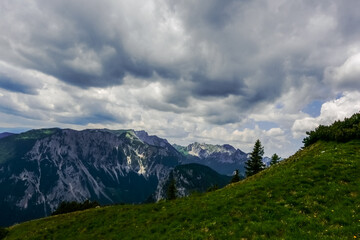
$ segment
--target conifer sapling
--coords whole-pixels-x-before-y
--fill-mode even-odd
[[[245,170],[246,168],[246,176],[251,176],[263,170],[265,167],[264,163],[262,161],[262,157],[264,153],[264,148],[261,144],[260,140],[258,139],[255,143],[252,153],[250,154],[250,158],[246,163]]]

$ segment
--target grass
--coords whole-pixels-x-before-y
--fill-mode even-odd
[[[325,142],[319,142],[297,153],[288,159],[258,174],[214,192],[192,196],[172,201],[163,201],[154,204],[109,206],[35,220],[10,227],[10,231],[6,239],[353,239],[360,236],[360,140],[345,143]]]

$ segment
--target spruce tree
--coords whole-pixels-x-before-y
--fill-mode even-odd
[[[232,183],[239,182],[240,180],[239,174],[239,170],[237,168],[235,171],[235,175],[232,177],[231,182]]]
[[[175,180],[172,173],[171,172],[169,179],[170,177],[170,181],[167,189],[167,200],[172,200],[176,199],[176,194],[177,190],[176,189],[176,185]]]
[[[274,165],[278,163],[280,159],[280,157],[275,153],[274,153],[271,158],[271,160],[270,165]]]
[[[264,163],[262,161],[262,157],[264,153],[264,148],[261,144],[260,140],[258,139],[255,143],[252,153],[250,154],[250,158],[246,163],[245,170],[246,168],[246,177],[251,176],[263,170],[265,167]]]

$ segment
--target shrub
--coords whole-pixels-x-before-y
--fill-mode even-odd
[[[68,213],[76,211],[79,211],[91,208],[95,208],[95,207],[99,206],[99,203],[95,201],[92,202],[92,201],[87,200],[81,203],[75,202],[76,201],[69,202],[63,201],[65,202],[61,202],[57,209],[52,213],[52,215],[56,215],[61,214]]]
[[[207,192],[210,192],[218,190],[219,188],[217,184],[213,185],[207,189]]]
[[[9,231],[5,228],[1,227],[0,228],[0,240],[5,238]]]
[[[351,118],[346,118],[342,121],[335,121],[332,125],[328,126],[320,125],[314,130],[306,133],[308,136],[303,139],[304,147],[310,146],[320,140],[325,141],[329,141],[346,142],[355,139],[360,139],[360,113],[357,113],[350,117]]]

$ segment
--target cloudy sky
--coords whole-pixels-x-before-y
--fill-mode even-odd
[[[222,144],[229,143],[245,151],[250,151],[256,139],[260,139],[265,147],[266,154],[270,155],[275,152],[285,157],[299,149],[305,132],[314,128],[319,124],[327,124],[360,111],[360,0],[335,1],[331,0],[314,1],[258,0],[133,0],[129,1],[113,0],[0,0],[0,131],[20,132],[32,128],[56,127],[80,129],[90,128],[141,129],[168,139],[171,143],[188,144],[194,141]]]

